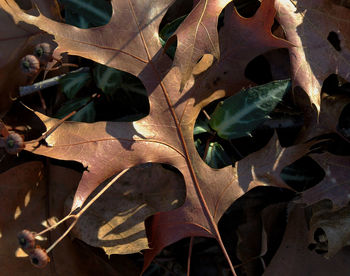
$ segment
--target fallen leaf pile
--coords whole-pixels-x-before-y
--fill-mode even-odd
[[[63,215],[82,207],[111,177],[130,167],[129,172],[113,185],[81,218],[72,232],[73,236],[92,246],[101,248],[108,254],[130,254],[142,251],[144,255],[144,271],[164,248],[186,237],[204,237],[216,239],[225,257],[229,257],[218,228],[219,220],[233,203],[255,187],[274,187],[292,190],[297,198],[279,208],[286,210],[286,229],[280,246],[265,271],[266,275],[284,275],[283,267],[292,275],[327,275],[321,266],[342,264],[344,271],[349,268],[344,256],[350,254],[343,247],[349,244],[348,216],[346,211],[349,200],[349,157],[332,154],[323,148],[324,135],[333,133],[347,144],[348,140],[336,126],[342,111],[349,101],[349,95],[321,94],[322,84],[330,74],[336,74],[346,82],[350,80],[350,9],[330,0],[297,1],[287,0],[263,0],[253,17],[245,18],[240,15],[231,1],[207,0],[197,1],[191,11],[166,44],[165,50],[176,40],[177,46],[173,62],[165,52],[158,37],[159,25],[172,4],[173,0],[111,0],[112,14],[109,22],[104,26],[82,29],[63,23],[57,1],[34,1],[35,6],[24,9],[22,1],[0,0],[0,115],[5,115],[11,106],[11,97],[17,97],[18,87],[34,82],[19,72],[18,63],[22,56],[30,52],[37,43],[45,41],[57,46],[56,52],[84,58],[131,74],[140,79],[147,92],[150,109],[147,117],[131,122],[102,121],[91,123],[64,121],[30,110],[31,115],[48,130],[55,129],[41,141],[29,139],[24,151],[58,160],[76,161],[85,168],[82,174],[75,175],[65,183],[58,173],[54,184],[49,176],[53,169],[39,161],[23,164],[2,172],[0,187],[2,210],[0,221],[0,241],[2,250],[1,267],[13,274],[18,265],[14,255],[15,246],[10,236],[24,228],[37,229],[41,222],[60,219]],[[216,100],[236,94],[242,89],[255,84],[244,75],[247,66],[255,57],[283,48],[289,52],[292,85],[290,96],[304,114],[305,121],[294,145],[282,148],[276,132],[266,146],[230,166],[219,169],[210,168],[202,159],[195,146],[193,131],[196,120],[202,109]],[[306,191],[298,192],[281,177],[281,170],[307,155],[321,166],[326,175],[321,182]],[[84,275],[84,270],[93,273],[86,265],[79,266],[82,256],[70,241],[65,241],[44,273]],[[260,210],[257,216],[259,237],[263,242],[273,232],[264,211]],[[104,263],[105,275],[116,273],[115,267],[107,267],[105,259],[92,252],[85,253],[95,260],[90,264]],[[315,244],[335,259],[323,265],[324,258],[307,249],[309,244]],[[242,246],[237,246],[237,255],[243,263],[250,257],[264,256],[267,251],[245,253]],[[320,241],[307,239],[320,228],[329,246],[320,246]],[[314,204],[327,200],[331,202],[331,208],[313,211]],[[33,268],[25,267],[27,275],[42,275]],[[180,175],[157,164],[150,163],[170,164]],[[305,224],[304,210],[301,206],[309,210],[308,228]],[[219,13],[224,14],[223,25],[218,29]],[[35,212],[37,225],[26,214]],[[58,269],[60,263],[65,263],[65,253],[70,263]],[[340,219],[325,221],[326,216],[333,216]],[[316,267],[321,274],[308,274]],[[275,33],[270,32],[276,24],[280,25]],[[334,230],[341,239],[334,239]],[[238,232],[244,234],[243,225]],[[49,206],[44,200],[49,197]]]

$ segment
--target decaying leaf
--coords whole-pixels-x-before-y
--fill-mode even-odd
[[[184,202],[186,190],[183,181],[180,175],[172,171],[165,169],[159,164],[146,164],[131,169],[100,198],[93,204],[79,220],[73,231],[74,235],[90,245],[103,248],[108,255],[115,254],[125,254],[137,252],[149,248],[145,232],[144,220],[157,212],[163,212],[180,207]],[[70,210],[72,203],[72,198],[66,201],[66,205]],[[98,192],[98,188],[91,196]]]
[[[350,252],[349,248],[345,248],[332,258],[328,260],[308,249],[309,242],[308,239],[308,230],[304,213],[305,209],[299,205],[294,206],[290,206],[290,215],[289,213],[287,228],[282,242],[276,254],[266,269],[264,275],[319,275],[323,276],[332,275],[346,275],[350,268],[349,261]]]
[[[330,96],[325,93],[322,96],[319,116],[316,116],[316,114],[308,114],[309,119],[308,122],[308,127],[304,128],[300,137],[301,140],[306,141],[315,137],[326,134],[333,133],[337,133],[340,135],[342,135],[339,130],[338,127],[339,120],[343,110],[350,102],[350,97],[347,95],[334,95]]]
[[[71,204],[73,210],[82,206],[93,191],[108,178],[124,169],[149,162],[170,164],[180,171],[185,181],[185,193],[178,176],[174,176],[175,190],[168,177],[158,170],[141,178],[139,172],[136,180],[121,180],[81,218],[75,230],[75,235],[90,244],[104,248],[107,254],[127,254],[145,249],[145,269],[156,254],[166,246],[188,236],[212,237],[221,242],[217,227],[220,217],[235,200],[256,186],[273,186],[291,189],[280,177],[282,169],[307,154],[314,141],[285,148],[280,147],[276,133],[265,147],[237,163],[235,167],[228,166],[221,169],[213,169],[206,165],[197,153],[193,139],[193,130],[196,118],[202,108],[217,99],[237,93],[243,87],[252,83],[243,76],[246,65],[256,56],[277,48],[289,48],[292,66],[294,86],[300,86],[308,94],[311,103],[315,105],[319,119],[306,135],[301,135],[303,142],[317,135],[337,131],[334,124],[349,99],[344,96],[326,96],[320,104],[320,92],[323,80],[331,73],[336,73],[349,80],[349,11],[328,0],[312,1],[276,0],[279,21],[291,43],[272,35],[271,30],[275,14],[274,0],[265,0],[252,18],[242,18],[230,3],[226,8],[223,27],[217,35],[217,17],[229,1],[201,0],[175,33],[178,43],[174,64],[163,51],[158,34],[159,25],[173,0],[139,1],[112,0],[112,17],[105,26],[88,29],[81,29],[55,21],[53,16],[39,5],[39,14],[33,15],[34,9],[24,13],[13,0],[0,0],[0,19],[14,28],[12,32],[30,39],[20,42],[6,31],[3,39],[13,39],[16,54],[24,52],[39,40],[53,35],[60,51],[94,60],[104,65],[128,72],[138,77],[146,88],[150,105],[149,116],[134,122],[97,122],[92,124],[71,122],[65,122],[46,138],[44,143],[28,143],[25,150],[41,155],[63,160],[76,160],[88,168],[83,174]],[[310,223],[312,234],[321,229],[326,233],[329,255],[333,255],[348,242],[348,216],[349,188],[346,170],[349,166],[349,159],[325,153],[309,155],[327,172],[322,182],[301,194],[301,202],[309,205],[325,199],[331,200],[334,208],[326,214],[313,216]],[[332,264],[332,272],[348,268],[349,251],[342,249],[334,259],[326,262],[318,256],[308,251],[303,210],[296,206],[290,214],[286,234],[276,256],[267,268],[266,275],[301,275],[317,271],[321,275],[329,275],[328,265]],[[21,217],[18,210],[16,219],[7,217],[5,222],[0,221],[1,233],[8,236]],[[259,220],[255,226],[263,229],[257,257],[265,253],[268,221],[264,229]],[[0,54],[0,72],[14,72],[15,57],[10,54],[11,63],[6,63]],[[48,129],[57,126],[58,120],[36,113]],[[37,197],[35,211],[43,206],[45,189],[40,186]],[[34,177],[41,168],[38,163],[25,167]],[[59,197],[50,201],[62,200],[71,186],[63,191],[56,190]],[[241,250],[238,255],[242,260],[248,260],[251,255]],[[339,38],[339,45],[330,41],[330,36]],[[240,231],[245,232],[250,225],[241,225]],[[11,16],[17,25],[9,24]],[[14,209],[15,204],[3,201]],[[40,216],[44,220],[43,210],[39,210]],[[14,89],[9,83],[0,84]],[[144,220],[149,217],[145,231]],[[54,257],[61,261],[63,254]],[[63,215],[57,209],[57,217]],[[3,80],[14,82],[9,77]],[[33,225],[26,221],[26,227]],[[328,13],[338,14],[331,17]]]
[[[320,111],[320,99],[321,89],[323,82],[330,74],[337,73],[345,79],[350,81],[350,37],[349,33],[350,25],[349,9],[334,4],[334,1],[328,0],[313,1],[307,0],[289,1],[291,0],[276,0],[277,17],[285,32],[287,39],[297,46],[289,49],[292,69],[292,78],[294,82],[294,87],[299,86],[306,92],[310,99],[310,103],[314,105],[317,113]]]
[[[217,25],[219,15],[223,9],[231,0],[202,0],[197,3],[190,13],[171,38],[167,42],[165,48],[167,48],[177,39],[177,47],[174,62],[174,66],[178,66],[181,73],[181,81],[180,90],[182,91],[186,83],[190,77],[193,69],[196,64],[204,54],[212,54],[216,59],[220,58],[219,42],[218,38]]]
[[[238,162],[237,167],[239,185],[244,191],[248,187],[252,187],[260,185],[272,185],[285,188],[292,189],[281,179],[281,172],[284,168],[308,153],[310,147],[314,142],[305,143],[285,148],[281,148],[276,133],[274,135],[266,146],[260,150],[247,156],[247,157]]]
[[[74,198],[72,209],[81,206],[94,189],[107,178],[125,169],[141,163],[152,162],[167,163],[177,168],[183,174],[186,185],[186,199],[182,206],[172,211],[158,213],[152,217],[148,233],[151,249],[146,252],[145,268],[163,247],[187,236],[200,236],[213,237],[220,240],[216,224],[223,213],[233,201],[249,189],[258,185],[284,185],[279,182],[261,181],[237,183],[236,170],[230,166],[217,171],[209,167],[203,162],[196,151],[193,139],[193,129],[196,118],[202,107],[221,96],[234,94],[249,82],[244,76],[244,71],[248,62],[256,56],[267,51],[282,47],[290,47],[290,43],[271,34],[271,28],[275,13],[272,0],[264,0],[260,8],[252,18],[246,19],[238,15],[232,5],[226,10],[225,23],[220,33],[220,47],[221,57],[206,71],[191,79],[183,92],[179,93],[181,85],[181,74],[177,67],[171,67],[171,61],[163,52],[158,35],[158,25],[172,1],[159,0],[150,2],[138,0],[128,1],[112,0],[113,11],[111,20],[105,26],[89,29],[81,29],[53,21],[43,15],[34,16],[24,13],[12,0],[2,1],[1,5],[9,12],[16,22],[23,21],[55,36],[55,40],[61,51],[91,59],[105,65],[134,74],[143,82],[149,96],[150,112],[148,116],[138,121],[129,123],[99,122],[91,124],[67,122],[58,127],[46,140],[47,145],[27,144],[26,149],[34,153],[65,160],[75,160],[82,163],[88,169],[84,173]],[[48,129],[57,124],[56,120],[37,113]]]
[[[350,182],[348,173],[350,166],[350,160],[348,156],[339,156],[328,153],[324,153],[320,154],[314,154],[310,155],[324,170],[326,174],[323,180],[317,185],[303,192],[299,202],[309,205],[316,203],[325,199],[330,199],[333,205],[333,210],[339,209],[345,206],[349,203],[350,199]]]
[[[80,179],[80,174],[72,170],[56,166],[50,166],[50,175],[45,175],[43,164],[37,161],[33,161],[22,164],[0,174],[1,181],[0,186],[0,204],[1,210],[6,210],[0,217],[0,249],[1,255],[0,264],[3,275],[26,275],[30,276],[47,275],[66,275],[70,274],[79,275],[90,275],[94,274],[113,275],[118,272],[104,261],[95,257],[91,251],[87,250],[82,250],[81,247],[67,239],[62,241],[59,247],[50,254],[51,261],[43,270],[38,270],[32,266],[28,257],[20,248],[16,236],[18,232],[25,228],[35,231],[41,231],[44,225],[49,225],[49,221],[54,221],[63,216],[63,207],[62,203],[67,196],[73,191]],[[59,228],[54,232],[43,235],[49,239],[42,242],[38,241],[41,245],[46,246],[48,242],[57,239],[63,232],[65,228]],[[131,267],[129,267],[131,275],[136,275]]]
[[[310,231],[309,232],[309,241],[310,243],[309,248],[311,248],[317,253],[327,258],[331,258],[344,247],[350,245],[350,210],[349,205],[341,209],[334,211],[329,208],[329,203],[326,201],[321,201],[315,206],[311,206],[311,218],[309,222]]]
[[[20,61],[26,54],[32,54],[36,44],[44,42],[48,42],[53,45],[51,36],[45,33],[41,32],[38,28],[33,25],[26,24],[22,22],[16,25],[8,15],[1,5],[0,14],[0,98],[0,117],[3,117],[8,110],[12,102],[18,95],[18,88],[19,86],[28,84],[32,78],[28,78],[20,69]],[[57,2],[52,0],[51,4],[44,0],[37,0],[32,2],[34,2],[44,15],[57,20],[61,20]],[[30,1],[21,1],[24,2],[26,7],[31,7]],[[35,9],[31,9],[27,12],[35,13]]]

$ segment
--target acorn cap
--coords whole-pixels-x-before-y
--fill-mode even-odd
[[[31,77],[36,75],[39,72],[40,68],[40,64],[39,60],[36,56],[32,55],[27,55],[21,59],[20,64],[21,71],[27,75]]]
[[[44,65],[53,60],[52,56],[53,52],[52,47],[50,44],[46,43],[39,43],[41,44],[37,44],[34,50],[34,55],[39,59],[40,65]]]
[[[12,154],[16,154],[23,150],[25,146],[23,137],[19,134],[14,132],[10,132],[5,141],[5,149],[7,153]]]
[[[46,266],[50,261],[50,259],[48,255],[45,250],[40,247],[36,247],[29,255],[31,262],[35,267],[42,268]]]
[[[17,237],[20,245],[22,249],[26,252],[30,252],[34,250],[35,248],[35,237],[33,233],[30,231],[25,229],[18,233]]]

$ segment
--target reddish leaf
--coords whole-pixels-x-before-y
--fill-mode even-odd
[[[177,47],[174,62],[174,66],[178,66],[181,73],[181,81],[180,90],[182,91],[186,83],[189,79],[195,65],[204,54],[209,53],[213,55],[216,59],[220,58],[219,44],[217,28],[218,17],[223,9],[231,0],[201,0],[193,9],[176,31],[172,37],[167,42],[165,49],[177,39]]]
[[[264,275],[315,275],[325,276],[332,275],[347,275],[350,268],[349,259],[350,255],[350,251],[345,248],[330,260],[327,260],[321,256],[313,252],[308,249],[308,230],[304,213],[304,208],[297,205],[291,208],[291,211],[289,215],[287,227],[282,243],[273,259],[265,271]]]
[[[0,87],[0,118],[5,114],[14,98],[18,96],[18,88],[19,86],[28,84],[33,78],[26,76],[20,69],[20,61],[26,54],[32,54],[36,44],[43,42],[50,42],[51,40],[50,36],[42,32],[34,26],[23,23],[16,25],[6,12],[5,6],[1,5],[0,14]],[[56,1],[49,2],[44,0],[33,1],[45,15],[60,21],[58,5]],[[26,7],[31,5],[30,1],[22,1]],[[28,12],[34,13],[36,11],[32,9]]]
[[[330,96],[324,93],[322,97],[320,111],[319,116],[308,114],[306,119],[307,123],[307,127],[305,127],[299,137],[301,141],[306,141],[314,137],[330,133],[337,133],[340,135],[342,135],[337,128],[339,120],[343,110],[350,102],[350,97],[347,95],[338,95]]]
[[[0,263],[2,275],[26,275],[30,276],[47,275],[95,275],[99,274],[106,275],[115,275],[116,271],[105,262],[96,257],[90,250],[83,250],[78,245],[73,243],[68,239],[63,240],[58,248],[50,254],[51,261],[46,267],[39,271],[38,269],[32,266],[28,257],[19,247],[18,241],[16,238],[16,234],[25,228],[35,232],[44,229],[40,224],[56,220],[63,216],[63,207],[62,203],[67,196],[74,190],[80,178],[80,174],[72,170],[50,165],[50,175],[44,175],[43,164],[40,162],[35,161],[22,164],[0,174],[1,181],[0,186],[0,206],[1,210],[7,210],[0,217],[0,252],[1,256]],[[53,233],[42,235],[50,239],[54,240],[64,233],[65,228],[58,228]],[[42,245],[46,242],[36,242]]]
[[[311,212],[312,216],[309,222],[310,227],[309,236],[309,242],[314,247],[314,251],[320,254],[326,258],[331,258],[339,252],[344,247],[350,245],[350,208],[348,205],[341,209],[334,211],[330,209],[330,205],[328,201],[322,201],[311,207]]]
[[[315,186],[303,192],[301,197],[300,202],[305,203],[309,205],[316,203],[322,200],[327,199],[331,200],[333,204],[333,209],[336,210],[343,207],[349,203],[350,199],[350,182],[348,172],[350,168],[350,158],[347,156],[338,156],[328,153],[323,153],[321,154],[314,154],[310,155],[325,171],[326,175],[322,181]]]
[[[182,177],[178,174],[172,171],[165,169],[159,164],[147,164],[142,166],[138,166],[131,169],[122,177],[85,212],[76,225],[73,230],[73,234],[77,237],[90,245],[103,248],[108,255],[115,254],[125,254],[139,252],[145,249],[149,249],[144,222],[146,218],[158,212],[165,212],[179,207],[183,204],[186,194],[185,187]],[[72,205],[72,197],[65,201],[69,210]],[[100,190],[97,188],[91,197]]]
[[[294,86],[299,86],[306,92],[318,113],[320,109],[320,100],[321,88],[324,80],[331,74],[336,73],[349,81],[350,77],[349,73],[350,69],[350,51],[349,44],[350,38],[349,34],[350,24],[349,9],[335,5],[331,0],[304,0],[300,1],[281,0],[277,0],[276,5],[278,20],[285,32],[287,39],[297,46],[290,49],[290,59],[291,61]],[[333,46],[327,39],[332,31],[334,36],[338,37],[340,44],[340,49]]]
[[[185,237],[197,235],[220,239],[216,224],[223,213],[231,203],[249,189],[258,185],[282,185],[279,181],[270,183],[266,180],[249,182],[238,185],[236,168],[228,167],[218,170],[208,167],[200,158],[195,148],[193,138],[193,127],[197,116],[203,106],[218,98],[235,93],[244,85],[249,83],[244,76],[244,69],[248,62],[256,56],[269,50],[290,45],[287,41],[274,37],[270,31],[274,16],[273,1],[265,0],[253,18],[246,19],[241,17],[236,12],[229,9],[220,35],[221,43],[221,58],[208,69],[191,80],[183,93],[179,93],[181,75],[176,67],[171,69],[171,61],[162,51],[157,33],[159,24],[171,2],[162,0],[150,2],[140,0],[128,1],[112,0],[113,10],[111,21],[105,26],[83,30],[50,20],[41,14],[35,18],[22,12],[12,1],[0,1],[17,21],[22,20],[54,35],[61,51],[67,51],[71,54],[79,55],[133,74],[139,77],[147,89],[150,103],[150,115],[133,123],[101,122],[91,124],[67,122],[58,127],[46,140],[48,145],[27,144],[26,149],[35,153],[59,159],[79,161],[88,168],[81,180],[73,202],[73,209],[82,205],[91,192],[105,179],[125,169],[141,163],[152,162],[168,163],[176,167],[183,174],[186,185],[186,200],[181,208],[153,216],[150,232],[151,249],[146,256],[145,267],[163,247]],[[37,113],[48,129],[56,125],[56,120]]]
[[[238,162],[237,167],[239,186],[244,190],[246,190],[259,185],[270,185],[273,183],[274,186],[291,189],[282,179],[280,175],[282,170],[287,166],[299,159],[308,153],[310,146],[316,142],[311,142],[297,145],[286,148],[282,148],[280,145],[276,133],[266,146],[260,150],[250,155]]]

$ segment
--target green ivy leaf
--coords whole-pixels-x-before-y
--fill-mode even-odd
[[[159,33],[160,40],[162,44],[163,47],[169,38],[176,30],[181,23],[183,22],[187,15],[185,15],[176,19],[171,22],[166,24]]]
[[[94,79],[97,87],[101,89],[105,94],[113,95],[118,89],[122,89],[126,93],[134,93],[139,94],[143,96],[147,96],[146,90],[142,84],[140,80],[129,74],[125,72],[112,68],[99,64],[97,64],[94,69],[93,72]]]
[[[282,99],[285,93],[290,90],[291,84],[290,80],[278,80],[259,86],[254,87],[241,91],[237,94],[228,98],[219,104],[214,111],[209,122],[210,127],[215,130],[220,137],[227,140],[241,137],[249,135],[252,130],[269,118],[268,114],[272,112],[276,106]]]
[[[203,144],[203,143],[199,138],[197,139],[196,139],[194,143],[195,143],[195,148],[196,146],[197,151],[201,157],[203,157],[205,149],[205,144]]]
[[[87,28],[100,26],[105,25],[109,22],[112,14],[112,7],[110,1],[94,0],[59,0],[64,7],[66,23],[81,28]]]
[[[83,97],[85,98],[76,99],[72,99],[66,102],[58,111],[55,115],[56,118],[62,118],[64,117],[73,111],[77,110],[78,109],[82,106],[86,104],[91,98],[89,97]],[[93,122],[95,121],[96,113],[95,107],[93,102],[91,102],[88,104],[69,119],[70,121],[89,122]]]
[[[213,168],[219,169],[232,164],[232,160],[231,159],[227,154],[222,146],[217,142],[211,142],[209,145],[206,156],[204,160],[206,164]],[[202,159],[205,152],[205,143],[203,143],[200,139],[196,139],[195,141],[195,145],[197,150]]]
[[[90,72],[77,72],[75,73],[70,73],[65,76],[59,80],[60,84],[61,84],[61,88],[64,94],[70,99],[74,98],[81,88],[87,84],[91,79],[91,75]]]
[[[226,153],[222,146],[217,142],[213,142],[209,144],[209,145],[206,158],[205,157],[205,161],[210,167],[218,169],[230,165],[232,162],[230,158]]]
[[[93,74],[96,85],[99,88],[106,94],[113,94],[116,90],[117,88],[121,87],[122,80],[122,76],[123,72],[122,71],[99,64],[97,64],[93,70]]]
[[[176,19],[171,22],[166,24],[159,33],[159,37],[162,47],[163,45],[163,48],[167,41],[172,35],[176,30],[182,22],[183,22],[187,15],[185,15]],[[176,43],[174,43],[167,49],[166,53],[169,54],[167,55],[173,59],[175,55],[176,49]]]
[[[195,127],[194,125],[194,130],[193,134],[195,135],[208,132],[211,132],[210,128],[208,124],[208,120],[207,119],[205,120],[198,119],[196,122]]]

